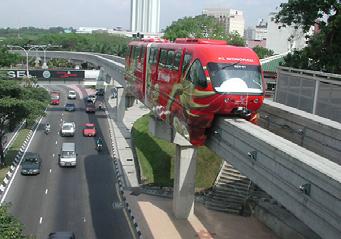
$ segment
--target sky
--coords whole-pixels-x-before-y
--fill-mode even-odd
[[[107,28],[122,27],[129,30],[130,26],[130,0],[0,0],[0,28],[14,28],[26,26],[41,27],[45,28],[58,26],[67,27],[105,27]],[[260,18],[268,19],[268,14],[273,11],[279,6],[281,2],[288,2],[285,0],[160,0],[161,4],[161,16],[160,21],[161,29],[164,29],[174,21],[185,16],[193,16],[200,15],[204,8],[215,7],[219,7],[230,8],[243,11],[245,20],[245,26],[255,26]]]

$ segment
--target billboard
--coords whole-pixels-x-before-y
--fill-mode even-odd
[[[69,81],[76,80],[84,80],[85,74],[83,70],[29,70],[29,75],[33,77],[35,77],[39,80],[65,80],[63,81],[71,80]],[[19,79],[25,77],[26,77],[26,70],[6,70],[6,74],[8,78],[15,79]]]

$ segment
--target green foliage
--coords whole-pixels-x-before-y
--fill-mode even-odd
[[[326,1],[314,0],[303,0],[299,1],[289,0],[288,3],[281,3],[281,11],[276,16],[276,21],[288,25],[300,26],[306,33],[312,25],[318,25],[321,31],[312,37],[308,37],[308,46],[302,50],[288,55],[285,59],[285,65],[292,67],[337,73],[341,74],[341,43],[341,4],[339,0],[330,0]]]
[[[19,62],[23,58],[20,55],[11,53],[4,47],[1,47],[0,45],[0,67],[8,67]]]
[[[205,38],[221,40],[225,40],[231,45],[241,46],[245,46],[245,40],[237,32],[233,32],[228,34],[225,33],[223,25],[215,18],[211,16],[201,15],[193,17],[186,17],[178,20],[174,22],[169,26],[165,29],[164,38],[174,41],[177,38]]]
[[[0,208],[0,231],[1,239],[22,239],[26,237],[23,234],[23,225],[15,218],[9,213],[9,206],[7,205],[1,205]]]
[[[46,113],[44,111],[47,106],[50,97],[48,93],[44,88],[22,87],[17,81],[9,80],[0,80],[0,142],[2,142],[2,139],[6,132],[11,130],[20,122],[25,118],[29,124],[34,122],[34,120]],[[0,144],[0,157],[2,162],[4,158],[2,144]]]
[[[273,50],[268,49],[260,46],[257,46],[253,48],[253,49],[257,55],[260,59],[266,58],[272,56],[274,54]]]
[[[227,34],[227,41],[229,45],[240,46],[245,46],[246,44],[246,43],[245,39],[241,36],[240,36],[238,32],[234,31],[234,32]]]
[[[144,183],[160,186],[173,186],[173,175],[175,152],[175,145],[151,136],[148,131],[148,125],[149,115],[145,115],[134,123],[132,134],[133,142],[136,149],[137,156],[142,172]],[[212,185],[220,169],[221,162],[222,162],[220,158],[206,147],[198,147],[197,162],[196,185],[196,189],[208,188]]]
[[[218,39],[223,40],[221,39],[226,39],[226,35],[223,27],[215,18],[211,16],[200,15],[193,17],[186,17],[178,20],[174,22],[169,26],[165,29],[164,38],[174,41],[177,38],[203,38]]]
[[[58,50],[74,51],[93,52],[110,54],[112,55],[125,56],[127,49],[128,42],[132,39],[124,36],[104,33],[87,34],[65,33],[41,33],[36,35],[27,34],[23,34],[20,38],[14,37],[8,37],[4,40],[4,44],[8,44],[15,45],[24,46],[32,44],[44,44],[59,45],[62,47],[57,49]],[[48,50],[54,50],[52,48]]]

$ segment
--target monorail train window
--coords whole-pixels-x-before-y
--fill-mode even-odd
[[[198,59],[194,61],[187,75],[186,79],[192,82],[195,86],[199,86],[203,88],[206,88],[207,86],[207,82],[204,70],[203,69],[202,65]]]
[[[172,69],[173,64],[174,60],[175,53],[174,50],[169,50],[168,53],[167,58],[167,62],[166,64],[167,68]]]
[[[218,92],[225,93],[238,93],[259,94],[263,93],[262,79],[260,66],[256,65],[243,65],[238,62],[234,63],[211,63],[213,62],[207,64],[207,66],[214,89]]]
[[[184,57],[184,59],[182,67],[182,74],[183,72],[184,74],[187,69],[190,63],[192,56],[191,54],[187,53],[186,53]]]
[[[155,48],[150,48],[150,50],[148,62],[151,64],[153,64],[153,61],[156,50]]]
[[[142,63],[143,61],[145,56],[145,52],[146,48],[144,46],[143,48],[142,46],[141,51],[140,58]]]
[[[181,57],[182,53],[181,52],[177,52],[175,56],[174,62],[173,65],[173,69],[178,70],[179,68]]]
[[[161,67],[165,67],[166,66],[167,58],[167,51],[166,49],[162,49],[161,52],[159,63],[160,68]]]

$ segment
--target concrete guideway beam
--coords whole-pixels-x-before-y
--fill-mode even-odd
[[[281,104],[267,100],[265,100],[263,105],[260,110],[260,126],[306,148],[322,156],[327,158],[340,165],[341,165],[341,123],[336,122],[316,115],[313,115],[304,111]]]
[[[240,171],[276,199],[298,218],[317,233],[323,238],[340,238],[341,232],[341,166],[333,162],[276,135],[268,131],[241,119],[227,119],[219,118],[213,129],[206,146],[208,146],[225,160],[229,162]]]

